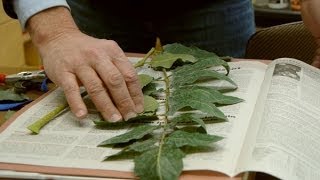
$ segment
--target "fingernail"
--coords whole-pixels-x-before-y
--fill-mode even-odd
[[[113,114],[111,117],[110,121],[112,122],[116,122],[121,121],[122,117],[121,116],[117,114]]]
[[[84,110],[80,110],[78,111],[77,111],[75,115],[76,115],[77,118],[84,118],[86,116],[86,112]]]
[[[145,110],[144,109],[143,105],[140,104],[136,106],[136,111],[137,113],[141,113]]]
[[[137,114],[133,112],[130,112],[126,115],[125,120],[126,121],[137,116]]]

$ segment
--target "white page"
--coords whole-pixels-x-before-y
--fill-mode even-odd
[[[240,171],[260,171],[268,173],[283,179],[297,180],[304,179],[320,179],[320,144],[319,140],[320,136],[320,105],[319,107],[320,99],[319,91],[320,85],[320,70],[292,59],[280,59],[272,63],[267,75],[272,78],[265,84],[270,84],[270,87],[266,87],[266,93],[262,95],[265,102],[261,101],[262,106],[255,111],[261,116],[260,120],[257,115],[255,121],[253,119],[252,127],[250,127],[251,133],[248,138],[247,145],[243,152],[242,168],[238,167]]]

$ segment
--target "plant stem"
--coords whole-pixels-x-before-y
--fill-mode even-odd
[[[52,120],[64,110],[69,106],[67,102],[64,103],[59,105],[54,109],[47,114],[42,117],[27,127],[29,130],[36,134],[38,134],[40,131],[42,127],[43,127]],[[88,94],[87,91],[85,91],[81,93],[81,97],[83,97],[87,95]]]
[[[169,79],[167,73],[165,69],[162,70],[164,75],[165,89],[166,98],[165,99],[165,106],[166,110],[165,115],[166,113],[165,118],[165,124],[169,123],[168,122],[168,115],[167,115],[169,111],[169,99],[168,101],[170,94],[170,89],[169,91],[170,84]]]
[[[27,127],[29,130],[36,134],[38,134],[41,128],[51,121],[57,115],[66,108],[69,106],[67,105],[69,104],[66,103],[62,104],[57,107],[52,111],[47,114]]]
[[[162,168],[161,167],[160,163],[159,165],[162,151],[163,143],[164,145],[164,140],[166,135],[165,131],[163,131],[159,144],[159,149],[157,157],[157,165],[158,169],[157,167],[158,174],[161,174],[161,169],[158,168]]]
[[[134,66],[135,68],[143,66],[148,58],[155,52],[155,48],[151,48],[149,52],[144,56],[144,58],[137,62]]]

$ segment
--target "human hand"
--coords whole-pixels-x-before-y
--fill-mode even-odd
[[[315,55],[313,59],[313,61],[311,65],[315,67],[320,68],[320,39],[316,39],[316,41],[318,45],[318,47],[315,53]]]
[[[31,17],[27,22],[26,28],[30,34],[33,42],[38,49],[42,58],[44,67],[47,75],[51,80],[62,88],[72,111],[77,117],[81,118],[85,117],[87,113],[87,109],[81,97],[79,87],[83,85],[97,108],[106,120],[114,122],[124,119],[126,120],[131,118],[143,111],[143,97],[140,85],[135,70],[119,46],[112,40],[97,39],[86,35],[80,32],[75,23],[69,10],[64,7],[54,7],[42,11]]]
[[[84,117],[87,113],[87,109],[80,95],[79,85],[83,84],[92,100],[105,119],[114,122],[119,121],[123,119],[127,120],[135,116],[143,111],[143,97],[139,81],[135,70],[119,46],[112,40],[97,39],[86,35],[78,31],[61,34],[39,47],[39,51],[42,57],[43,63],[47,76],[55,83],[63,89],[67,100],[73,113],[79,118]]]
[[[317,44],[318,44],[318,49],[316,50],[315,57],[314,57],[312,65],[318,68],[320,68],[320,12],[318,9],[320,6],[320,1],[316,0],[301,0],[301,12],[302,18],[304,23],[315,39]]]

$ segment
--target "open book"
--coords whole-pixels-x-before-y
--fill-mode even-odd
[[[320,96],[319,92],[320,86],[320,71],[300,61],[283,57],[274,61],[268,65],[255,61],[230,62],[230,76],[239,86],[237,90],[228,94],[244,99],[245,101],[241,103],[220,108],[228,118],[228,122],[207,125],[207,131],[225,138],[213,145],[214,151],[208,151],[188,155],[184,160],[184,170],[208,170],[220,172],[230,176],[236,176],[242,172],[253,171],[264,172],[283,179],[297,180],[306,179],[320,179]],[[13,171],[80,176],[129,178],[133,176],[133,162],[128,160],[102,162],[104,157],[115,153],[119,150],[109,148],[95,147],[102,141],[126,131],[125,129],[103,130],[97,129],[92,121],[99,118],[99,114],[92,109],[90,114],[80,126],[70,111],[63,113],[43,128],[39,135],[31,135],[26,127],[32,122],[38,119],[65,100],[61,89],[56,89],[48,94],[39,101],[21,111],[0,128],[0,175],[7,175]]]

